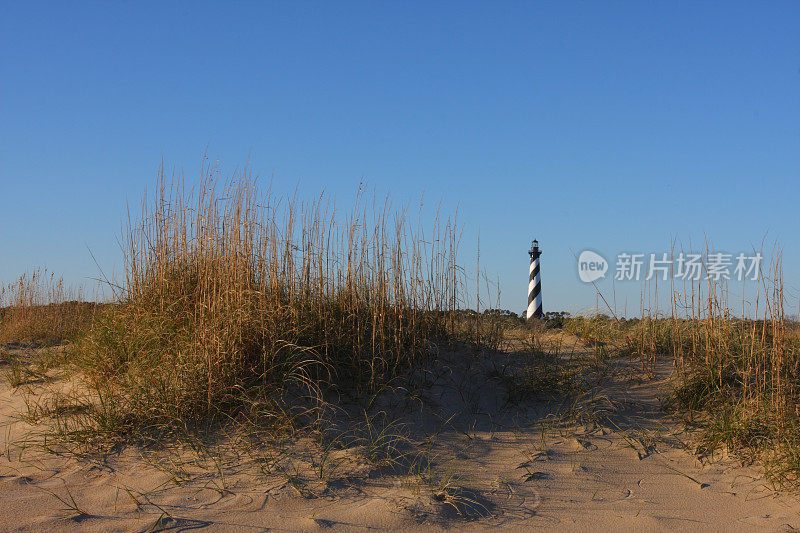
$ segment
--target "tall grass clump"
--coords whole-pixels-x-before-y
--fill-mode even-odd
[[[683,410],[704,429],[702,447],[710,450],[722,446],[750,460],[763,459],[770,478],[780,484],[795,484],[800,478],[800,332],[797,323],[786,318],[784,287],[780,252],[776,252],[765,271],[758,273],[753,298],[749,301],[742,299],[740,313],[730,298],[730,281],[705,279],[677,291],[673,286],[670,315],[660,317],[646,316],[635,333],[638,351],[644,359],[652,360],[657,354],[672,354],[680,377],[680,384],[668,405]]]
[[[77,339],[88,327],[96,305],[83,300],[82,291],[65,285],[64,281],[45,269],[37,269],[22,275],[16,281],[0,287],[0,344],[18,343],[40,345],[49,345]]]
[[[426,234],[421,225],[408,223],[405,210],[393,211],[388,201],[366,203],[360,192],[351,214],[341,218],[323,196],[309,203],[259,190],[247,171],[223,181],[217,168],[208,167],[196,189],[187,191],[180,180],[167,183],[161,170],[156,198],[143,200],[140,218],[130,217],[122,239],[125,256],[125,277],[114,303],[102,312],[74,356],[103,405],[126,428],[232,416],[239,410],[271,417],[295,408],[311,410],[328,396],[365,398],[406,376],[436,353],[436,346],[452,332],[452,313],[461,299],[455,264],[458,235],[452,219],[441,224],[438,216]]]

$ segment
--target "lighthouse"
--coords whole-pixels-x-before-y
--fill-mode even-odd
[[[529,253],[530,257],[529,283],[528,298],[528,305],[526,315],[527,319],[537,318],[541,318],[543,313],[542,310],[541,284],[540,277],[540,258],[541,252],[539,248],[537,240],[533,240]]]

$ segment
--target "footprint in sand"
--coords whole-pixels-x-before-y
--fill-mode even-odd
[[[315,526],[319,529],[327,529],[332,527],[338,523],[334,520],[330,520],[321,518],[311,518],[307,520],[309,520],[311,524]]]
[[[538,471],[528,471],[523,477],[524,481],[528,482],[532,481],[549,479],[552,477],[550,473]]]
[[[599,448],[589,440],[576,438],[571,438],[573,439],[569,439],[568,444],[569,448],[575,451],[593,451]]]
[[[554,465],[554,469],[561,474],[571,474],[576,475],[585,474],[589,472],[589,468],[584,465],[580,463],[570,462],[561,462],[561,463]]]
[[[3,480],[9,483],[22,486],[27,485],[33,483],[33,478],[26,476],[13,476],[6,480]]]

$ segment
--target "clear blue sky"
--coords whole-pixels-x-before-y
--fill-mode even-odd
[[[787,286],[795,302],[800,284],[800,240],[797,209],[800,202],[800,2],[321,2],[5,2],[0,5],[0,282],[35,266],[45,266],[78,283],[98,274],[88,246],[106,271],[120,268],[117,240],[127,200],[137,202],[145,188],[153,185],[160,160],[195,179],[204,150],[230,170],[249,159],[254,173],[273,179],[278,192],[299,187],[311,197],[325,187],[343,208],[352,198],[363,175],[379,195],[390,191],[399,202],[424,196],[452,211],[458,205],[464,229],[463,261],[471,266],[479,232],[482,267],[502,285],[502,306],[520,312],[526,305],[528,246],[534,236],[541,241],[544,308],[578,311],[595,305],[595,289],[579,282],[572,254],[590,247],[612,260],[618,251],[665,252],[672,237],[699,242],[706,236],[722,251],[748,251],[765,236],[783,244]],[[617,285],[617,299],[639,302],[640,284]],[[610,292],[610,278],[598,285]]]

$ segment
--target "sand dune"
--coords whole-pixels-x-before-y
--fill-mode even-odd
[[[331,457],[337,475],[315,477],[298,472],[297,478],[262,474],[253,458],[220,445],[201,460],[187,450],[143,451],[131,446],[92,458],[61,452],[43,439],[46,421],[32,424],[20,418],[32,402],[42,401],[53,386],[66,387],[64,380],[11,387],[4,378],[0,387],[0,529],[12,531],[131,531],[163,530],[254,531],[495,529],[709,531],[754,530],[780,531],[800,528],[800,504],[795,496],[772,490],[757,467],[745,466],[721,453],[706,458],[693,454],[693,434],[660,410],[660,400],[669,390],[671,362],[660,362],[652,379],[624,360],[615,362],[594,390],[560,400],[539,399],[510,403],[499,374],[513,370],[517,360],[513,354],[496,354],[475,360],[452,353],[450,369],[435,376],[418,401],[386,407],[403,414],[409,442],[428,451],[430,477],[401,471],[377,469],[363,461],[357,448],[337,450]],[[580,344],[572,337],[574,359],[582,357]]]

